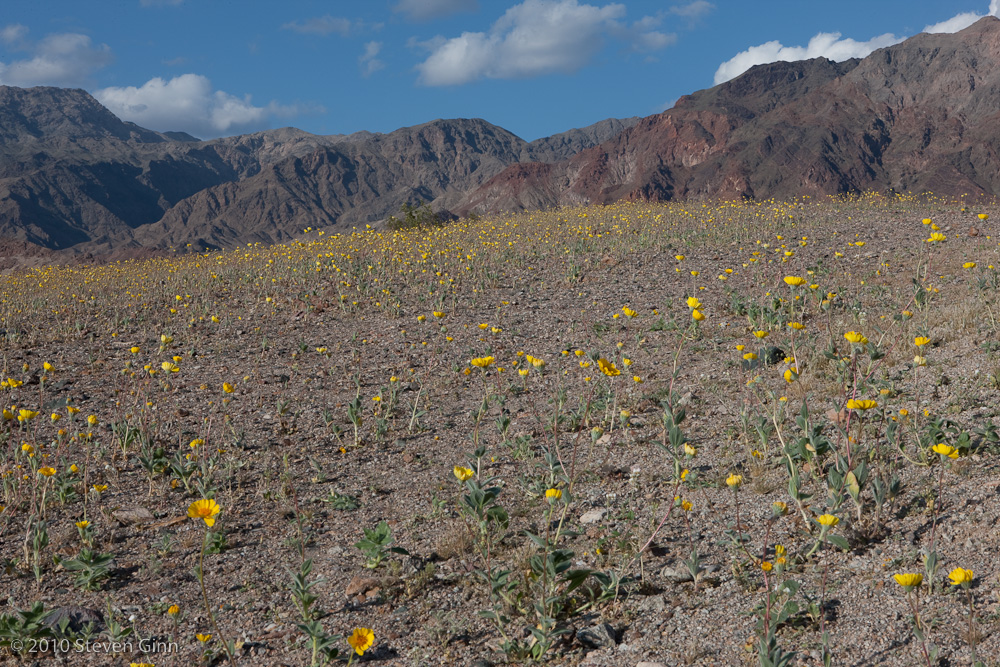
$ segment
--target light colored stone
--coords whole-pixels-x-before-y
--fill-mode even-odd
[[[602,508],[596,508],[588,511],[581,516],[580,523],[585,525],[597,523],[603,520],[607,513],[607,510]]]

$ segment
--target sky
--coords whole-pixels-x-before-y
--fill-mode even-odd
[[[85,89],[121,118],[158,131],[184,131],[204,139],[291,125],[316,134],[343,134],[362,130],[385,132],[441,118],[483,118],[529,141],[611,117],[649,116],[672,106],[680,96],[724,82],[758,63],[818,57],[840,60],[862,56],[921,32],[956,32],[987,14],[1000,15],[1000,0],[839,0],[835,2],[803,2],[799,0],[523,0],[519,2],[484,0],[285,0],[278,2],[243,0],[41,0],[7,3],[0,18],[0,84],[25,87],[44,85]]]

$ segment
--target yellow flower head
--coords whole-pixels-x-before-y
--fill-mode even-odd
[[[894,575],[894,580],[908,592],[922,584],[923,579],[923,575],[919,573],[901,573]]]
[[[946,241],[947,236],[939,232],[933,232],[927,240],[928,243],[933,243]]]
[[[824,514],[816,518],[816,520],[822,527],[828,528],[836,526],[839,522],[839,518],[833,515],[829,514]]]
[[[738,475],[733,472],[726,480],[726,484],[731,488],[735,490],[742,484],[743,479],[742,475]]]
[[[234,392],[234,386],[227,382],[223,382],[223,389],[224,393],[230,394]]]
[[[693,457],[697,455],[698,449],[687,443],[685,443],[683,447],[685,455],[689,457]]]
[[[597,363],[601,371],[608,377],[612,377],[620,375],[620,370],[616,368],[614,364],[603,358],[599,358]]]
[[[474,472],[472,469],[460,466],[454,466],[453,473],[458,480],[462,482],[466,481],[474,476]]]
[[[26,409],[20,409],[18,413],[18,421],[25,422],[29,421],[34,418],[39,414],[38,411],[34,411]]]
[[[80,520],[82,521],[75,522],[75,524],[77,528],[82,530],[87,528],[90,524],[90,522],[86,520]]]
[[[779,501],[775,501],[772,505],[772,513],[776,516],[781,516],[787,514],[787,504],[783,502]],[[778,548],[782,545],[778,545],[775,547],[777,555],[783,554],[783,546],[781,552],[778,552]]]
[[[347,638],[350,645],[359,656],[363,655],[373,644],[374,640],[374,634],[372,630],[367,628],[355,628],[352,634]]]
[[[851,410],[856,410],[863,411],[868,410],[877,406],[877,402],[875,400],[867,399],[858,400],[854,399],[847,400],[847,408]]]
[[[692,296],[687,299],[687,305],[690,309],[695,310],[700,309],[702,304],[698,298]]]
[[[860,333],[853,331],[851,331],[844,334],[845,339],[854,344],[864,345],[868,343],[868,339]]]
[[[174,604],[175,605],[172,605],[168,608],[167,613],[172,616],[175,616],[180,613],[180,609],[178,605]]]
[[[919,355],[915,355],[913,361],[914,365],[922,367],[927,365],[927,361],[926,357]]]
[[[561,490],[557,488],[549,488],[545,494],[547,499],[557,500],[561,498],[562,494]]]
[[[214,525],[215,521],[215,516],[220,513],[221,509],[219,505],[212,499],[202,499],[192,503],[189,507],[187,513],[190,518],[199,519],[203,519],[206,525],[210,527]]]
[[[637,316],[638,312],[626,306],[622,309],[624,314],[629,318],[633,318]]]
[[[196,638],[199,642],[206,643],[211,640],[212,634],[208,633],[204,634],[200,633],[196,633]]]
[[[932,447],[932,451],[933,451],[941,456],[953,459],[957,459],[959,455],[959,450],[944,443],[938,443]]]
[[[108,489],[108,485],[104,484],[94,484],[92,487],[94,491],[98,493],[102,493]]]
[[[806,327],[805,326],[799,322],[788,322],[786,325],[795,330],[802,330]]]
[[[494,363],[495,359],[493,356],[485,356],[487,357],[474,358],[470,361],[471,365],[483,369],[487,368]]]
[[[930,338],[919,336],[914,339],[914,344],[918,347],[924,346],[930,342]]]
[[[178,365],[172,362],[164,361],[161,365],[162,370],[166,372],[170,372],[174,373],[179,372],[180,369]]]
[[[753,332],[753,334],[756,338],[761,339],[768,337],[769,333],[770,332],[762,330],[758,330]]]
[[[955,586],[960,585],[966,588],[973,581],[974,577],[973,571],[959,567],[950,572],[949,577],[951,580],[951,584]]]
[[[692,311],[692,317],[694,320],[699,322],[705,319],[706,316],[704,314],[701,310],[696,309]]]
[[[39,469],[38,473],[46,477],[51,477],[56,474],[56,470],[51,467],[47,466]]]
[[[803,285],[807,282],[804,278],[797,276],[784,276],[784,282],[790,286],[795,287]]]
[[[967,269],[972,269],[976,267],[976,262],[973,262],[969,261],[971,262],[966,262],[963,264],[963,268],[969,270]]]

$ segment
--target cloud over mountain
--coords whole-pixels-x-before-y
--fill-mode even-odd
[[[840,32],[821,32],[812,37],[806,46],[784,46],[780,41],[774,40],[748,48],[720,65],[715,73],[714,81],[716,85],[732,79],[756,65],[780,61],[790,62],[803,59],[822,57],[839,62],[852,58],[863,58],[877,49],[899,43],[905,38],[888,33],[877,36],[865,41],[843,38]],[[968,27],[985,16],[1000,16],[1000,0],[991,0],[986,15],[975,12],[962,12],[950,18],[925,27],[922,32],[929,33],[955,33]]]
[[[713,82],[717,85],[728,81],[757,65],[780,61],[788,62],[821,57],[840,62],[853,58],[862,58],[870,54],[874,50],[901,42],[903,38],[887,33],[862,42],[842,37],[841,33],[819,33],[810,39],[806,46],[786,46],[776,40],[748,48],[720,65],[715,74]]]
[[[265,106],[255,106],[248,94],[241,98],[221,90],[215,90],[207,77],[190,73],[165,80],[159,77],[151,79],[141,86],[109,87],[94,91],[94,96],[118,117],[154,129],[165,131],[180,130],[202,138],[255,130],[267,127],[271,118],[295,116],[301,110],[297,107],[280,105],[274,101]]]

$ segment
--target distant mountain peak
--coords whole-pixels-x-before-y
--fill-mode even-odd
[[[544,207],[584,202],[605,203],[621,199],[664,200],[688,197],[782,197],[890,189],[943,194],[1000,194],[1000,34],[1000,18],[986,17],[955,34],[921,34],[865,57],[838,63],[824,59],[757,65],[732,81],[682,97],[673,108],[643,120],[605,142],[551,165],[543,174],[512,166],[461,201],[458,212]]]
[[[183,132],[155,132],[119,119],[83,90],[40,87],[28,89],[0,86],[0,240],[15,249],[27,243],[51,249],[100,252],[137,245],[218,247],[251,240],[276,241],[293,237],[303,226],[364,224],[398,213],[402,204],[426,201],[442,212],[504,168],[525,159],[556,161],[610,137],[631,122],[612,120],[529,144],[505,129],[478,118],[439,119],[387,133],[358,132],[346,135],[315,135],[292,127],[204,141]]]

